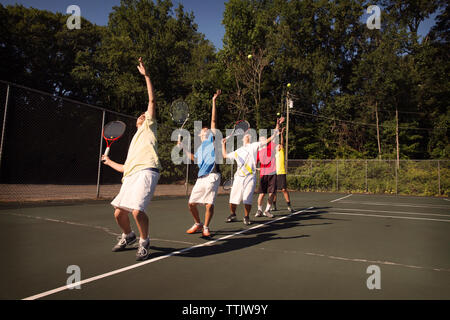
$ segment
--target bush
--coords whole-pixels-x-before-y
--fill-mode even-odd
[[[291,160],[291,164],[288,169],[288,188],[300,191],[316,191],[364,193],[365,192],[381,194],[396,194],[427,196],[449,195],[450,181],[450,160],[440,160],[438,169],[438,162],[433,160],[412,160],[400,162],[400,167],[396,172],[396,160],[354,160],[350,161],[338,160]],[[440,173],[440,195],[439,192],[438,173]]]

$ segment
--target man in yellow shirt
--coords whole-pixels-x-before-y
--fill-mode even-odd
[[[284,142],[283,135],[285,128],[283,128],[281,132],[281,140],[279,145],[277,145],[275,158],[276,160],[277,186],[277,190],[281,190],[283,194],[288,206],[288,210],[292,213],[294,212],[290,202],[290,198],[289,194],[287,190],[287,182],[285,166],[285,159]],[[273,203],[273,209],[277,211],[276,206],[277,193],[275,192]]]
[[[146,70],[141,58],[139,58],[139,63],[138,70],[145,77],[149,100],[147,111],[138,118],[136,122],[137,131],[132,140],[128,152],[125,164],[120,164],[113,161],[106,156],[102,157],[103,163],[123,174],[121,191],[111,203],[115,209],[114,214],[117,223],[122,230],[122,234],[118,243],[113,247],[114,252],[125,250],[126,246],[136,242],[136,236],[131,229],[130,222],[128,214],[131,212],[139,229],[140,237],[138,250],[136,256],[136,260],[141,261],[146,259],[149,254],[149,246],[150,242],[148,237],[149,221],[145,211],[152,198],[156,186],[159,178],[160,163],[157,154],[157,142],[156,135],[157,127],[153,87],[148,73]]]

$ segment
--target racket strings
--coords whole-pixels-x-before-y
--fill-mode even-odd
[[[126,126],[123,122],[119,121],[115,121],[108,124],[104,129],[104,137],[107,139],[114,139],[119,137],[124,133]]]
[[[242,135],[246,132],[247,132],[249,128],[249,124],[245,121],[240,121],[242,122],[237,123],[235,127],[235,134],[238,135]]]
[[[180,101],[173,104],[171,109],[172,119],[179,124],[183,124],[188,117],[189,116],[189,112],[187,104],[183,101]]]

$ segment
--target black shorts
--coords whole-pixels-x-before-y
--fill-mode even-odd
[[[277,189],[277,177],[274,173],[274,175],[265,175],[261,177],[257,193],[264,193],[262,194],[271,193],[275,193]]]
[[[277,190],[280,190],[287,189],[287,181],[286,174],[280,174],[282,175],[277,175]]]

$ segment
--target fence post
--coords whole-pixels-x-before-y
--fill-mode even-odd
[[[441,161],[437,160],[438,166],[438,183],[439,197],[441,194],[441,189],[440,174],[440,162]]]
[[[368,162],[366,158],[365,163],[365,191],[368,192]]]
[[[2,131],[0,146],[0,175],[1,173],[1,168],[3,152],[4,142],[5,133],[6,125],[6,121],[8,105],[9,101],[10,85],[8,84],[7,88],[5,105],[3,118]]]
[[[395,179],[396,191],[396,195],[398,195],[398,170],[397,165],[399,165],[399,164],[398,160],[397,163],[395,165]]]
[[[98,170],[97,183],[96,198],[99,198],[100,192],[100,183],[101,167],[102,163],[101,160],[103,145],[103,133],[105,121],[105,110],[103,110],[102,117],[102,128],[100,134],[100,144],[98,160]]]
[[[189,194],[188,191],[189,179],[188,181],[189,177],[189,161],[187,161],[186,164],[186,173],[185,190],[185,195],[187,196]]]
[[[336,162],[336,191],[339,192],[339,176],[338,163],[339,163],[337,159]]]

